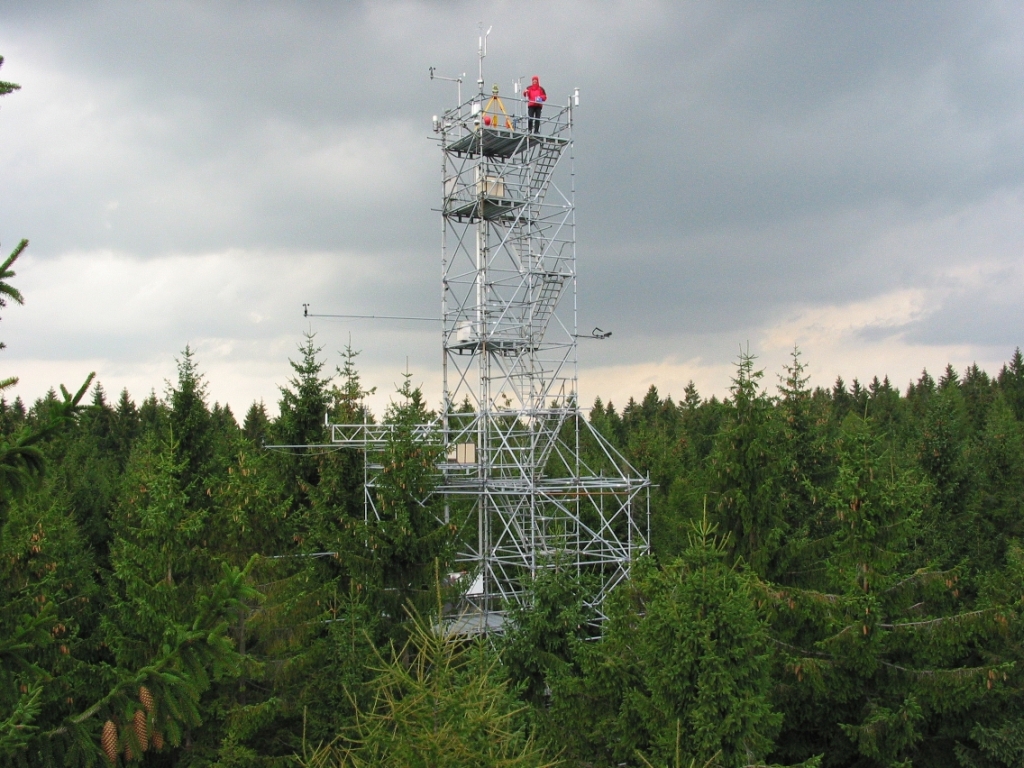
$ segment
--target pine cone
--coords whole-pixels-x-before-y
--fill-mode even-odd
[[[158,751],[162,750],[164,743],[164,739],[161,733],[154,731],[151,736],[151,743],[154,749]]]
[[[112,720],[107,720],[104,724],[101,736],[101,744],[103,751],[112,765],[116,764],[118,752],[118,741],[117,728],[115,724]]]
[[[136,710],[133,720],[133,725],[136,737],[142,752],[146,752],[148,748],[149,737],[147,725],[147,720],[146,713],[142,710]]]
[[[141,686],[139,690],[139,699],[147,713],[152,714],[155,707],[155,701],[153,695],[146,686]]]

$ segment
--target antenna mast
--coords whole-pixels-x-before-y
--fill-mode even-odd
[[[481,22],[477,25],[480,32],[478,39],[478,93],[484,94],[483,61],[487,54],[487,39],[493,27],[489,25],[486,32],[483,31],[483,23]]]

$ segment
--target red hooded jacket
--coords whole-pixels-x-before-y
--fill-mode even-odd
[[[540,106],[547,100],[545,89],[539,85],[539,77],[535,76],[532,79],[532,84],[524,90],[524,95],[528,100],[528,106]]]

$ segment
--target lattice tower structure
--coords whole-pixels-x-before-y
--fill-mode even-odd
[[[599,586],[593,602],[600,620],[606,595],[629,574],[630,565],[648,546],[648,482],[589,423],[578,404],[577,291],[574,186],[573,98],[563,107],[547,105],[536,132],[529,131],[524,101],[498,98],[496,85],[492,94],[480,93],[445,113],[434,123],[442,155],[442,260],[441,290],[443,397],[437,422],[423,427],[424,439],[440,439],[445,447],[437,493],[445,495],[445,518],[471,521],[476,530],[467,532],[457,562],[467,576],[457,629],[470,633],[500,630],[507,605],[523,600],[533,577],[543,568],[563,568],[593,575]],[[386,437],[386,426],[332,425],[332,443],[361,446],[367,451],[367,515],[374,515],[372,453]]]

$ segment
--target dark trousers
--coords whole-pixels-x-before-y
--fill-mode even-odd
[[[528,105],[528,124],[529,132],[536,133],[540,130],[540,121],[542,105],[538,104],[539,105]]]

